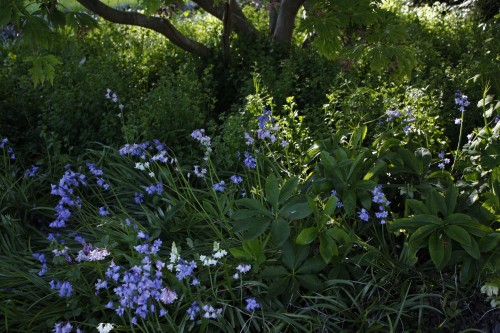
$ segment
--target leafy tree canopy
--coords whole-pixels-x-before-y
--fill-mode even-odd
[[[196,0],[189,2],[221,21],[223,27],[220,38],[220,43],[216,47],[207,45],[184,34],[176,27],[176,21],[172,15],[172,9],[186,4],[181,1],[167,0],[140,0],[140,10],[125,10],[111,7],[99,0],[76,0],[90,12],[66,10],[57,0],[5,0],[0,6],[0,25],[13,24],[21,31],[20,42],[28,45],[33,48],[33,55],[25,60],[32,63],[31,73],[35,84],[53,80],[54,66],[59,64],[58,59],[48,54],[62,27],[70,27],[79,34],[99,25],[95,15],[117,24],[133,25],[152,30],[164,36],[178,47],[200,58],[210,58],[214,53],[221,52],[223,61],[227,64],[230,58],[230,38],[233,31],[236,38],[246,38],[250,45],[260,45],[251,41],[263,36],[284,50],[297,45],[295,36],[299,33],[304,37],[300,46],[314,48],[320,54],[329,58],[340,58],[355,61],[362,58],[370,62],[370,68],[375,71],[387,70],[398,75],[407,75],[417,63],[408,44],[407,30],[404,24],[391,13],[380,8],[379,1],[361,0],[261,0],[246,1],[226,0]],[[244,13],[244,6],[253,6],[266,12],[268,23],[268,31],[261,31]]]

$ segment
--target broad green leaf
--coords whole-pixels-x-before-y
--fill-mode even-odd
[[[349,244],[353,241],[349,235],[346,231],[338,227],[333,227],[335,228],[328,229],[326,232],[327,235],[331,237],[338,243],[345,244]]]
[[[434,224],[429,224],[423,226],[419,228],[413,233],[411,235],[409,241],[412,242],[418,242],[423,239],[427,238],[429,235],[434,234],[442,227]]]
[[[245,207],[259,212],[264,215],[271,217],[275,217],[274,216],[259,200],[250,198],[244,198],[236,201],[237,204]]]
[[[499,232],[496,232],[489,234],[481,239],[480,239],[478,244],[481,252],[485,253],[488,252],[492,251],[498,248],[498,244],[500,243],[500,234]]]
[[[290,289],[290,280],[291,280],[290,276],[286,276],[284,277],[278,278],[277,280],[273,281],[269,287],[268,292],[269,296],[272,297],[278,296],[282,294],[286,291]]]
[[[356,204],[356,194],[354,190],[353,189],[349,189],[344,191],[342,200],[346,214],[349,216],[353,216],[355,214]]]
[[[407,199],[406,202],[406,206],[415,214],[431,214],[431,213],[427,207],[422,201],[414,199]]]
[[[295,192],[299,181],[299,177],[293,177],[289,179],[285,181],[285,182],[282,186],[279,195],[279,203],[282,204],[286,202]]]
[[[423,226],[431,224],[438,226],[443,226],[444,222],[436,216],[427,214],[420,214],[407,218],[403,218],[395,220],[388,224],[388,230],[394,232],[398,231],[400,229],[405,229],[411,232]]]
[[[457,201],[458,195],[457,189],[453,183],[451,183],[451,184],[448,188],[445,193],[445,202],[447,207],[448,213],[448,215],[452,214],[455,210]]]
[[[256,225],[267,225],[270,223],[271,219],[267,217],[258,216],[256,217],[252,217],[244,219],[235,220],[233,226],[233,231],[236,232],[243,232],[247,231],[251,228],[255,228]]]
[[[471,281],[472,278],[476,276],[477,272],[477,269],[474,264],[472,258],[468,257],[466,257],[463,261],[462,265],[460,272],[460,281],[462,284],[466,284],[467,282]]]
[[[444,250],[445,245],[443,239],[441,239],[440,234],[436,232],[432,234],[431,234],[429,238],[429,251],[431,258],[437,269],[441,270],[444,266],[445,251]]]
[[[265,196],[267,200],[271,205],[274,211],[278,211],[278,206],[279,196],[280,192],[277,178],[274,174],[270,174],[267,178],[266,180],[265,187]]]
[[[229,251],[234,258],[242,260],[250,260],[252,259],[252,255],[248,253],[241,248],[230,248]]]
[[[279,218],[278,217],[277,221],[272,222],[271,229],[272,240],[279,246],[283,245],[290,235],[291,228],[290,227],[289,223],[283,219]]]
[[[262,213],[258,211],[250,209],[239,209],[232,213],[231,218],[234,220],[238,220],[247,219],[253,217],[258,216],[262,217]]]
[[[44,56],[30,56],[26,58],[27,61],[32,63],[32,68],[29,70],[33,81],[35,86],[39,84],[43,84],[47,79],[53,85],[53,81],[55,72],[55,66],[62,64],[62,62],[56,57],[52,55],[48,55]]]
[[[426,200],[426,205],[429,209],[431,214],[436,215],[440,212],[445,216],[448,216],[448,210],[446,206],[446,203],[444,198],[440,193],[433,189],[428,194]]]
[[[267,267],[263,269],[260,275],[263,279],[275,279],[279,277],[289,276],[289,272],[285,267],[281,266],[267,266]]]
[[[300,275],[296,276],[296,278],[301,285],[302,286],[308,290],[312,291],[315,290],[321,289],[323,287],[323,283],[316,274],[304,274],[304,275]]]
[[[357,148],[361,147],[362,143],[365,138],[367,134],[368,130],[367,126],[360,126],[355,129],[351,137],[351,141],[350,143],[352,148]]]
[[[296,272],[298,274],[313,274],[318,273],[326,267],[326,264],[323,259],[317,256],[313,257],[310,257],[300,265]]]
[[[477,260],[479,260],[481,256],[480,253],[480,249],[478,244],[476,240],[472,237],[470,239],[471,246],[466,246],[464,245],[462,246],[468,254],[472,257]]]
[[[328,200],[325,206],[323,213],[328,216],[331,216],[334,212],[337,207],[338,202],[336,196],[331,196]]]
[[[444,229],[445,233],[452,239],[456,241],[462,245],[463,246],[469,247],[472,245],[471,240],[470,234],[463,228],[459,226],[455,225],[447,225]]]
[[[370,180],[375,177],[379,175],[378,174],[384,170],[385,170],[387,165],[385,161],[381,160],[379,160],[365,175],[363,178],[363,180]]]
[[[283,264],[291,270],[295,270],[307,259],[309,252],[309,246],[297,245],[290,241],[286,241],[282,248],[282,260]]]
[[[333,256],[338,256],[339,254],[338,248],[336,243],[335,240],[326,234],[321,232],[320,237],[320,254],[323,259],[325,263],[329,263]]]
[[[430,165],[432,161],[432,156],[430,152],[427,148],[424,148],[420,147],[422,148],[417,148],[415,151],[415,155],[418,161],[419,161],[418,166],[418,173],[421,174],[425,174],[429,168]]]
[[[301,245],[305,245],[309,244],[318,238],[318,232],[319,234],[318,228],[314,227],[310,227],[302,230],[297,237],[295,243]]]
[[[302,219],[308,216],[313,212],[305,196],[297,196],[291,199],[280,208],[279,215],[284,218],[290,220],[295,220]]]
[[[360,177],[359,173],[362,169],[365,156],[365,152],[358,154],[358,155],[354,161],[353,161],[348,174],[346,178],[347,182],[351,183],[355,180],[359,179]]]

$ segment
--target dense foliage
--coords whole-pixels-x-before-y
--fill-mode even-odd
[[[206,61],[181,52],[152,32],[100,22],[100,28],[76,35],[67,30],[51,50],[58,64],[52,85],[34,85],[29,75],[29,50],[11,39],[2,46],[0,76],[0,310],[4,332],[158,331],[243,332],[413,332],[483,330],[498,330],[500,274],[500,101],[499,20],[480,23],[470,12],[446,5],[409,7],[395,1],[382,1],[388,20],[374,22],[372,34],[405,26],[405,45],[417,61],[409,76],[375,53],[376,48],[342,44],[336,57],[321,57],[322,49],[293,47],[287,55],[263,39],[250,47],[241,39],[233,40],[231,64],[223,67],[219,54]],[[199,12],[188,21],[177,17],[181,32],[207,44],[218,44],[222,23]],[[263,32],[263,11],[246,8],[246,16]],[[363,33],[346,29],[338,35],[358,37]],[[303,29],[293,36],[299,42]]]

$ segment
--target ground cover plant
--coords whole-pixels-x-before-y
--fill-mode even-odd
[[[369,332],[494,331],[499,329],[500,156],[500,110],[498,76],[497,20],[478,22],[471,13],[446,5],[411,7],[395,1],[382,1],[387,21],[372,24],[375,44],[387,22],[390,36],[397,26],[411,29],[404,44],[418,56],[410,77],[396,68],[396,62],[374,56],[376,47],[354,52],[359,45],[348,40],[363,34],[357,25],[342,28],[343,45],[335,58],[320,48],[291,48],[287,55],[264,40],[248,46],[241,38],[231,42],[232,60],[224,65],[221,53],[206,61],[181,52],[151,32],[99,22],[100,29],[76,34],[60,30],[62,42],[53,45],[52,52],[64,65],[55,67],[52,85],[35,83],[29,75],[29,51],[14,39],[2,46],[0,144],[0,307],[2,332],[188,332]],[[203,13],[189,13],[191,20],[172,17],[182,33],[210,45],[220,45],[221,23]],[[263,32],[268,22],[263,11],[247,6],[244,14]],[[298,29],[292,38],[299,44],[304,30]]]

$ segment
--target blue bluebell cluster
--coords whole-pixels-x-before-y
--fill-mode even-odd
[[[225,184],[224,180],[223,180],[218,183],[213,184],[213,187],[214,191],[223,192],[224,192],[226,188],[226,184]]]
[[[68,169],[60,180],[58,185],[51,185],[51,194],[60,197],[59,204],[55,207],[56,213],[56,219],[49,226],[52,228],[60,228],[65,227],[71,216],[71,210],[77,208],[81,208],[82,201],[81,198],[74,194],[74,189],[80,186],[87,186],[86,176],[80,173],[72,171]]]
[[[245,308],[250,311],[254,311],[259,308],[260,308],[260,304],[254,299],[256,298],[249,298],[247,299],[246,300],[247,304]]]
[[[337,208],[341,208],[343,207],[343,203],[340,200],[337,195],[337,191],[335,189],[333,190],[332,191],[330,196],[334,196],[336,198],[337,204]]]
[[[68,281],[64,281],[62,282],[53,280],[50,282],[50,286],[52,290],[56,290],[59,291],[59,296],[62,297],[67,297],[67,298],[71,297],[73,289],[72,284]]]
[[[53,329],[53,332],[56,333],[70,333],[73,328],[72,324],[69,322],[65,322],[67,323],[56,323]],[[78,327],[77,332],[77,333],[81,332],[81,331]]]
[[[11,160],[16,158],[16,156],[13,149],[9,144],[9,140],[7,138],[3,138],[0,142],[0,149],[3,149],[7,148],[7,152]]]
[[[48,269],[47,263],[47,260],[44,253],[33,253],[32,256],[38,260],[41,264],[42,265],[40,270],[38,273],[39,276],[44,276]]]
[[[445,153],[443,149],[438,155],[438,157],[440,160],[440,162],[438,164],[438,168],[442,170],[446,167],[444,166],[450,163],[450,159],[449,158],[445,158]]]
[[[25,176],[31,177],[35,177],[37,172],[38,172],[39,168],[38,166],[33,165],[24,172]]]
[[[244,164],[246,167],[251,169],[255,169],[257,165],[257,161],[255,157],[248,152],[244,152]]]
[[[398,109],[394,110],[386,110],[386,116],[387,114],[386,122],[389,123],[397,119],[402,119],[401,122],[404,125],[403,130],[405,132],[405,136],[409,134],[411,130],[411,123],[416,120],[415,116],[412,113],[410,108],[407,108],[405,113],[404,114],[399,110]]]
[[[380,224],[386,224],[386,220],[388,216],[388,211],[385,209],[390,205],[390,201],[387,200],[385,195],[382,191],[382,187],[383,186],[379,185],[373,189],[372,193],[373,195],[372,202],[379,204],[378,209],[379,207],[379,211],[375,213],[376,216],[379,220]]]
[[[96,168],[95,164],[94,164],[87,162],[86,164],[92,174],[97,177],[96,182],[98,185],[100,187],[106,190],[108,190],[110,186],[102,177],[104,173],[103,170]]]
[[[469,103],[468,98],[465,94],[464,96],[461,91],[457,90],[455,93],[455,104],[459,107],[459,111],[462,112],[464,112],[466,107],[470,105],[470,101]]]

